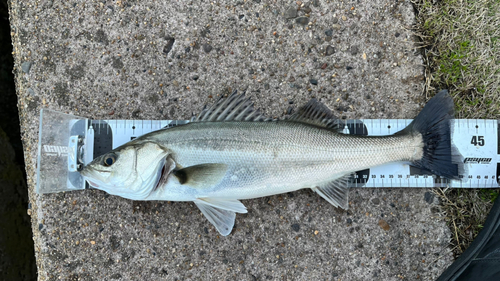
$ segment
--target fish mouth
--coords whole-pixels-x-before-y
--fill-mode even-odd
[[[87,168],[87,166],[85,166],[80,173],[84,174],[87,173],[87,174],[90,173],[94,172],[105,173],[110,173],[110,171],[106,170],[102,170],[94,168]]]
[[[92,187],[95,188],[99,188],[99,184],[98,184],[90,179],[89,177],[83,174],[82,175],[83,179]]]
[[[100,184],[96,183],[95,179],[93,178],[96,178],[96,172],[99,173],[99,172],[104,173],[109,173],[109,171],[105,171],[96,169],[92,169],[88,167],[84,167],[80,173],[82,175],[83,179],[87,181],[91,187],[95,188],[99,188],[100,186]],[[94,179],[94,181],[91,180]]]
[[[95,188],[99,188],[99,185],[94,182],[93,182],[88,179],[85,180],[89,183],[90,186]]]

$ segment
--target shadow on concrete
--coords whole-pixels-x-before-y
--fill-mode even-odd
[[[12,71],[13,67],[12,47],[7,4],[7,0],[0,0],[0,280],[36,280],[36,268],[30,218],[27,213],[28,205],[28,196],[21,138],[14,79]]]

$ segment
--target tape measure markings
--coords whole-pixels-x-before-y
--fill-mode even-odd
[[[500,154],[500,142],[498,138],[500,134],[500,127],[497,120],[463,119],[456,119],[451,122],[453,142],[463,156],[465,165],[469,168],[469,175],[460,175],[465,181],[453,181],[425,174],[407,164],[395,163],[369,169],[367,174],[359,174],[351,186],[362,187],[441,187],[446,186],[463,188],[482,187],[498,187],[498,175],[500,167],[498,163],[498,154]],[[96,120],[91,122],[90,126],[98,124],[97,131],[94,135],[96,139],[112,137],[112,145],[108,151],[121,145],[140,135],[166,127],[171,127],[189,122],[182,120],[177,121],[161,120]],[[393,134],[403,129],[411,123],[411,119],[364,119],[359,120],[347,120],[343,133],[365,135],[388,135]],[[106,127],[106,134],[100,131]],[[103,142],[98,140],[95,144]]]

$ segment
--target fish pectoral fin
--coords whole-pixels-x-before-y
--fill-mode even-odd
[[[312,188],[312,189],[331,204],[336,207],[340,207],[344,209],[348,209],[348,197],[349,189],[348,184],[351,174],[347,174],[335,180],[319,186]]]
[[[215,185],[221,181],[227,171],[227,165],[218,163],[208,163],[188,167],[175,171],[174,170],[174,174],[182,185],[186,185],[190,186],[194,188],[201,188],[210,187]]]
[[[205,216],[215,227],[219,231],[221,235],[226,236],[230,233],[234,225],[235,218],[236,212],[241,213],[246,213],[247,211],[244,205],[240,201],[233,199],[228,200],[224,199],[201,198],[194,201],[196,205]]]

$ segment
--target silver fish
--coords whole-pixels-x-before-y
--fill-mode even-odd
[[[135,139],[95,159],[80,172],[92,187],[129,199],[144,200],[193,201],[222,235],[229,235],[234,225],[235,213],[246,213],[247,209],[239,200],[267,196],[310,188],[336,207],[348,208],[348,182],[353,172],[388,163],[403,161],[448,178],[457,178],[461,164],[452,159],[452,149],[449,119],[453,117],[453,101],[446,91],[441,91],[429,102],[409,126],[396,134],[385,136],[372,136],[346,135],[339,132],[344,126],[325,105],[313,99],[289,118],[282,120],[270,120],[261,115],[249,99],[235,93],[226,98],[221,99],[211,107],[202,111],[190,124],[152,132]]]

